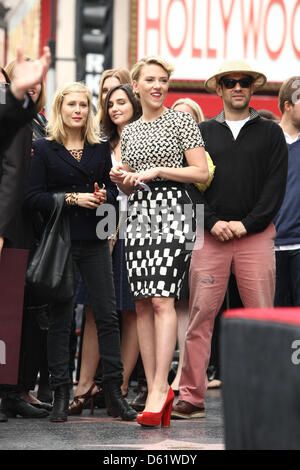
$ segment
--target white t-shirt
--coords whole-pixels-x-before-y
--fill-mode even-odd
[[[119,208],[120,212],[124,212],[127,211],[127,202],[128,196],[118,187],[119,194],[117,198],[117,199],[119,202]],[[117,161],[115,158],[114,152],[112,150],[111,156],[112,162],[112,166],[114,167],[121,164],[121,162]]]
[[[244,125],[250,118],[250,116],[249,115],[246,119],[235,121],[231,121],[227,120],[225,121],[230,128],[232,133],[234,137],[234,139],[236,139],[241,129]]]

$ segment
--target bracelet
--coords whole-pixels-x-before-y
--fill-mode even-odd
[[[65,200],[67,204],[68,205],[73,206],[78,205],[78,199],[79,193],[66,193],[65,196]]]

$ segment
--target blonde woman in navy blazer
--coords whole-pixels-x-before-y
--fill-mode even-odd
[[[111,260],[107,239],[97,239],[96,226],[101,218],[96,216],[96,209],[103,203],[114,204],[118,193],[117,188],[110,180],[111,159],[109,143],[100,141],[92,110],[91,93],[85,85],[76,82],[66,85],[56,92],[48,127],[49,137],[37,140],[33,145],[34,153],[32,160],[29,189],[26,200],[26,204],[28,208],[50,214],[53,205],[51,193],[65,192],[65,209],[69,216],[73,260],[85,282],[97,329],[99,349],[103,367],[103,378],[108,410],[114,416],[120,416],[125,420],[135,419],[136,413],[129,406],[121,394],[122,372],[119,325],[115,307],[115,298]],[[73,309],[73,300],[68,302],[58,302],[50,308],[50,329],[48,335],[48,356],[51,386],[54,390],[54,403],[51,421],[66,421],[68,413],[70,380],[69,373],[69,340]],[[94,383],[85,394],[76,398],[81,401],[88,395],[92,398],[99,391]]]

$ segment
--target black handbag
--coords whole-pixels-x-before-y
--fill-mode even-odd
[[[67,214],[63,212],[63,207],[65,199],[64,193],[53,193],[54,208],[49,220],[46,225],[39,243],[33,255],[28,264],[26,276],[26,286],[31,297],[41,304],[48,304],[57,301],[65,301],[71,298],[74,294],[74,279],[73,266],[71,252],[71,246],[69,222]]]

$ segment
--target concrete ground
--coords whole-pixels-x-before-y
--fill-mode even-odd
[[[7,423],[0,423],[0,450],[98,450],[103,457],[102,464],[117,464],[122,462],[112,462],[112,458],[120,458],[121,452],[140,455],[139,451],[146,451],[142,454],[144,459],[154,458],[152,451],[164,451],[159,458],[170,459],[179,454],[188,459],[193,455],[197,456],[200,450],[224,450],[224,438],[221,390],[208,390],[206,401],[206,418],[187,420],[172,420],[170,428],[143,428],[135,422],[125,422],[117,418],[112,418],[108,416],[105,409],[96,409],[91,417],[89,410],[84,410],[82,415],[77,417],[70,417],[66,423],[50,423],[48,418],[36,419],[10,418]],[[143,460],[142,463],[171,464],[180,462],[168,461],[154,462]],[[181,463],[185,465],[184,457],[179,457],[183,459]],[[105,461],[106,457],[111,461]],[[191,459],[190,463],[194,463]]]

